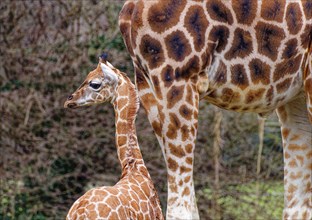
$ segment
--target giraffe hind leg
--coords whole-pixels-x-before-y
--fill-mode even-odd
[[[304,92],[302,92],[292,101],[277,109],[277,113],[282,126],[281,127],[283,141],[284,157],[284,206],[283,219],[312,219],[312,174],[312,125],[309,121],[308,116],[308,112],[306,106],[306,98]]]

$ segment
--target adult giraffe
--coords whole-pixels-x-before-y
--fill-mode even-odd
[[[168,173],[168,190],[167,219],[195,219],[199,218],[195,197],[193,178],[193,155],[197,130],[199,98],[203,98],[222,108],[242,112],[253,112],[263,115],[267,115],[276,109],[281,123],[284,151],[284,173],[285,205],[283,215],[283,219],[312,219],[312,188],[311,184],[312,160],[312,71],[311,45],[312,33],[312,0],[293,1],[275,0],[258,1],[254,0],[211,0],[201,1],[171,0],[137,1],[129,0],[124,5],[119,18],[119,26],[128,50],[132,58],[135,68],[136,83],[141,101],[160,144],[166,161]]]

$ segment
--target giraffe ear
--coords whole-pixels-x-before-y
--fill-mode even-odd
[[[117,84],[118,80],[118,78],[116,74],[112,69],[112,65],[107,62],[109,65],[102,63],[100,63],[101,68],[104,76],[105,81],[106,81],[110,84]]]

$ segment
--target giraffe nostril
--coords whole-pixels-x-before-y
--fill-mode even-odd
[[[69,97],[66,99],[71,100],[73,99],[73,96],[71,95],[69,96],[67,96]]]
[[[69,108],[73,108],[77,107],[77,104],[73,103],[70,103],[66,106]]]

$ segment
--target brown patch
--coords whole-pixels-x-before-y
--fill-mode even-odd
[[[130,206],[131,204],[131,208],[135,210],[137,213],[139,210],[139,206],[137,201],[131,201]],[[118,215],[117,218],[115,219],[118,219]]]
[[[118,122],[116,126],[117,133],[120,134],[127,134],[127,123],[125,122]]]
[[[87,219],[96,219],[98,216],[97,212],[94,210],[89,210],[85,213],[87,214]]]
[[[215,48],[215,50],[219,53],[224,50],[228,42],[229,34],[229,30],[226,26],[220,25],[213,27],[209,34],[209,40],[214,42],[218,42],[218,43]],[[210,54],[210,51],[207,52]]]
[[[160,137],[162,136],[162,127],[160,123],[156,121],[153,121],[152,124],[153,129],[156,135]]]
[[[302,167],[304,161],[304,157],[299,155],[297,155],[296,158],[299,162]]]
[[[187,183],[190,181],[191,177],[190,176],[186,176],[188,177],[185,177],[184,182]]]
[[[312,19],[312,1],[308,0],[304,0],[306,1],[302,1],[303,7],[304,12],[307,20]]]
[[[289,59],[296,56],[298,52],[297,48],[298,46],[298,44],[297,39],[294,38],[290,40],[285,44],[286,46],[283,52],[282,57],[284,59]]]
[[[140,49],[141,56],[145,59],[148,63],[149,68],[152,69],[159,67],[164,61],[164,54],[163,49],[159,41],[148,35],[144,35],[141,40]]]
[[[159,78],[156,76],[152,76],[152,80],[156,93],[157,98],[161,100],[163,98],[162,96],[162,92],[160,86]]]
[[[217,85],[221,85],[226,83],[227,79],[227,69],[225,65],[221,60],[220,63],[216,72],[214,75],[214,81],[216,84]]]
[[[190,192],[189,187],[185,187],[185,188],[182,193],[182,196],[186,196],[190,195]]]
[[[289,4],[286,11],[286,20],[289,32],[294,35],[298,33],[301,30],[302,26],[302,13],[300,9],[300,7],[298,3],[289,3]]]
[[[305,145],[299,146],[301,145],[293,144],[289,144],[288,149],[288,150],[295,151],[302,150],[306,150],[307,148],[307,146]]]
[[[178,197],[173,197],[169,199],[168,200],[168,205],[172,205],[173,203],[177,201]]]
[[[177,157],[181,158],[185,156],[185,153],[182,147],[180,146],[182,145],[177,146],[173,145],[174,144],[169,143],[169,148],[171,153]]]
[[[277,64],[274,71],[273,76],[273,81],[275,82],[280,79],[285,77],[287,75],[292,75],[297,73],[300,67],[301,62],[302,54],[300,54],[293,58],[287,59]]]
[[[169,113],[170,123],[170,125],[171,123],[176,130],[177,130],[181,127],[181,123],[179,119],[176,114],[172,113]]]
[[[126,120],[128,117],[128,110],[129,109],[125,108],[119,112],[119,117],[122,119]],[[120,108],[125,106],[118,106]]]
[[[298,172],[297,174],[293,172],[290,173],[290,178],[294,180],[302,177],[302,172]]]
[[[178,189],[177,190],[177,185],[175,184],[169,184],[169,189],[170,187],[171,192],[177,193]]]
[[[152,6],[150,8],[148,12],[148,16],[147,18],[151,27],[152,30],[156,32],[161,33],[170,28],[174,26],[179,22],[180,16],[186,4],[186,0],[168,0],[166,1],[162,1],[158,2]]]
[[[312,192],[312,187],[311,182],[308,182],[305,189],[305,193],[307,193],[307,194]]]
[[[168,174],[168,182],[170,183],[174,183],[176,178],[174,177],[176,176],[172,176]]]
[[[262,1],[261,12],[261,17],[262,17],[266,20],[281,22],[283,21],[284,12],[286,0],[264,0]]]
[[[309,44],[311,40],[312,32],[312,25],[310,24],[309,24],[305,26],[305,30],[304,30],[303,34],[300,35],[301,40],[301,44],[303,48],[308,48]]]
[[[180,174],[188,172],[191,172],[192,170],[193,169],[183,166],[181,166],[180,169]]]
[[[127,215],[124,207],[122,206],[121,206],[115,211],[117,211],[119,219],[126,219],[127,217]]]
[[[287,79],[277,84],[276,87],[277,93],[281,93],[285,91],[290,87],[292,79],[290,78]]]
[[[127,146],[123,147],[119,147],[119,158],[121,161],[126,158],[127,148]]]
[[[106,191],[100,190],[95,190],[94,193],[96,195],[104,197],[108,195]]]
[[[174,75],[173,68],[169,65],[168,65],[162,69],[161,74],[161,78],[164,83],[165,87],[170,87],[172,84],[175,78],[174,79]]]
[[[149,198],[151,189],[150,188],[147,182],[143,182],[141,185],[141,189],[143,190],[144,194],[146,197],[147,198]],[[140,183],[142,182],[141,180]]]
[[[179,182],[179,186],[182,186],[183,185],[183,181],[181,179]]]
[[[254,90],[250,90],[246,95],[245,103],[248,104],[249,104],[256,101],[261,100],[265,91],[265,90],[263,87],[262,89]]]
[[[191,144],[187,144],[185,147],[186,152],[189,153],[189,154],[193,152],[193,145]]]
[[[187,125],[183,125],[181,128],[182,141],[187,141],[185,140],[189,139],[190,130],[189,129]]]
[[[279,47],[281,43],[281,40],[285,38],[285,34],[283,29],[275,25],[268,24],[263,22],[259,22],[255,27],[256,31],[256,35],[258,47],[258,52],[268,57],[274,61],[277,59],[278,51]]]
[[[192,109],[188,108],[185,104],[181,106],[179,110],[180,115],[187,120],[191,120],[192,118],[192,113],[193,113]]]
[[[266,64],[259,59],[255,58],[249,63],[249,67],[251,74],[251,79],[254,84],[259,84],[260,82],[265,85],[268,85],[270,82],[270,66]]]
[[[119,200],[115,197],[108,197],[105,202],[107,203],[105,204],[108,204],[111,208],[115,210],[120,204]]]
[[[309,216],[308,211],[304,211],[302,215],[302,219],[308,219]],[[312,15],[312,12],[311,13]]]
[[[232,1],[232,6],[234,10],[238,23],[245,24],[251,24],[254,19],[256,15],[257,7],[257,1],[251,0],[234,0],[236,1]]]
[[[190,164],[191,166],[193,164],[193,160],[192,157],[187,157],[186,159],[186,163]]]
[[[301,135],[297,134],[293,134],[290,139],[292,141],[296,141],[300,139],[301,137]]]
[[[197,56],[193,56],[182,68],[177,68],[175,71],[175,79],[179,80],[180,79],[188,79],[199,72],[199,58]]]
[[[286,159],[290,158],[290,154],[286,152],[284,154],[285,159]]]
[[[168,168],[173,171],[176,171],[179,166],[177,162],[171,158],[168,158],[167,162],[168,164]]]
[[[282,106],[277,109],[279,118],[282,121],[280,122],[285,122],[287,119],[287,112],[284,106]],[[282,130],[282,134],[285,139],[287,139],[288,136],[290,132],[290,130],[286,128],[283,128]]]
[[[173,140],[174,139],[176,139],[177,135],[177,130],[176,126],[172,125],[174,124],[169,124],[167,133],[166,134],[167,137]]]
[[[294,168],[298,166],[298,165],[295,159],[291,160],[288,164],[289,167]]]
[[[150,111],[151,106],[156,106],[157,104],[157,102],[154,96],[152,95],[154,94],[148,93],[140,97],[141,102],[145,110],[148,112]]]
[[[288,193],[292,194],[298,189],[295,185],[291,184],[290,184],[287,191],[288,191]]]
[[[238,92],[234,92],[232,89],[228,88],[224,88],[223,90],[222,88],[222,94],[221,98],[223,102],[231,103],[232,102],[238,102],[240,100],[240,96]]]
[[[233,18],[231,13],[229,9],[219,0],[209,0],[211,1],[207,1],[207,10],[210,17],[215,20],[222,22],[227,23],[231,25],[233,22]]]
[[[200,51],[204,48],[206,30],[208,26],[208,22],[205,15],[203,8],[199,6],[195,5],[196,6],[191,6],[188,10],[185,17],[184,24],[184,25],[193,38],[195,50],[199,52]]]
[[[274,93],[274,89],[273,86],[269,86],[271,87],[267,90],[266,97],[266,98],[269,103],[272,101]]]
[[[169,109],[173,107],[176,103],[182,99],[184,90],[184,85],[180,85],[182,86],[172,86],[170,90],[168,92],[167,97],[168,107]]]
[[[148,205],[146,201],[141,201],[140,203],[141,211],[144,213],[148,211]]]
[[[231,67],[231,82],[239,87],[243,90],[249,85],[248,79],[246,73],[244,66],[240,64],[238,64]]]
[[[231,42],[232,47],[229,50],[225,55],[225,58],[228,60],[234,59],[238,57],[243,58],[247,56],[251,53],[253,49],[252,44],[252,38],[249,32],[239,28],[237,28],[234,33],[234,39],[232,43]]]
[[[117,106],[118,104],[118,109],[120,109],[124,107],[128,102],[128,98],[120,98],[119,100],[118,98]]]
[[[193,91],[190,85],[187,85],[186,93],[187,91],[186,98],[186,102],[187,102],[191,105],[193,105]]]
[[[311,159],[312,157],[312,150],[308,152],[306,156],[308,158],[306,159]]]
[[[177,30],[166,36],[165,41],[166,46],[168,54],[169,57],[177,61],[183,61],[185,57],[191,53],[191,46],[188,39],[187,39],[182,31],[178,30]]]
[[[117,145],[120,146],[126,145],[127,141],[127,138],[124,136],[122,136],[118,135],[117,140]]]
[[[299,200],[295,199],[286,207],[288,208],[292,208],[299,202],[297,201]],[[294,217],[294,219],[298,219],[294,216],[296,215],[297,215],[299,214],[295,212],[292,216],[292,219]]]

